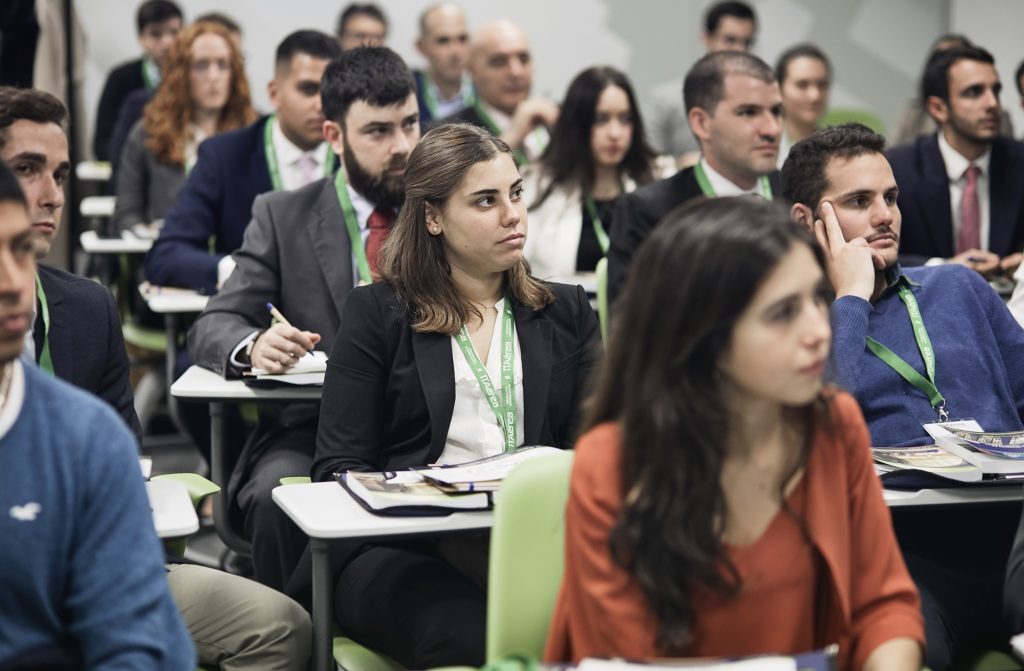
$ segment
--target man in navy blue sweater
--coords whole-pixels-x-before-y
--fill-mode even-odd
[[[838,384],[856,395],[869,426],[874,446],[926,444],[931,442],[921,425],[945,418],[974,418],[986,431],[1021,431],[1024,406],[1024,333],[997,295],[975,271],[956,265],[902,269],[897,261],[901,226],[897,183],[884,152],[885,139],[862,125],[849,124],[817,132],[793,147],[781,171],[782,191],[795,221],[812,229],[829,258],[829,277],[837,297],[830,310],[833,328],[833,373]],[[921,592],[928,638],[927,665],[936,671],[958,664],[976,648],[1005,641],[999,610],[1002,571],[1012,536],[1013,520],[1009,518],[1004,539],[998,532],[1000,513],[986,511],[986,525],[978,525],[973,509],[962,509],[940,515],[894,516],[895,527],[910,570]]]

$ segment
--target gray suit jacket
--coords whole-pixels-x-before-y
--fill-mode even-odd
[[[147,136],[140,120],[132,129],[122,151],[117,175],[116,192],[117,199],[112,222],[113,230],[117,232],[128,230],[137,223],[149,224],[166,216],[185,180],[185,172],[182,166],[169,165],[158,160],[150,150],[145,147]]]
[[[295,191],[266,193],[257,197],[253,205],[253,218],[246,230],[241,248],[233,254],[237,267],[189,331],[188,348],[195,363],[226,376],[236,375],[228,361],[233,349],[253,331],[269,328],[271,319],[265,304],[272,302],[296,328],[320,333],[322,339],[315,349],[330,352],[339,327],[342,303],[353,286],[351,247],[332,178],[323,178]]]

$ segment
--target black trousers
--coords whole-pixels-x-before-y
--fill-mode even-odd
[[[338,625],[348,637],[374,650],[388,655],[408,668],[428,668],[459,665],[482,666],[485,658],[486,596],[481,581],[472,579],[443,557],[436,542],[366,545],[345,565],[336,582],[334,597],[335,618]],[[486,562],[486,538],[480,543],[463,546],[459,563],[478,564]],[[483,557],[465,556],[483,552]]]

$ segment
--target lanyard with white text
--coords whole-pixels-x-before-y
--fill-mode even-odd
[[[276,115],[270,115],[266,122],[264,130],[264,140],[266,160],[273,191],[279,191],[283,189],[278,162],[273,143],[273,126],[276,122]],[[324,165],[324,177],[330,176],[334,163],[335,156],[332,148],[328,145]]]
[[[142,76],[145,89],[152,90],[156,87],[159,82],[153,75],[155,70],[157,70],[155,63],[150,58],[144,58],[141,64]]]
[[[514,376],[514,337],[515,325],[510,297],[506,296],[503,310],[501,346],[501,399],[497,393],[485,367],[477,355],[465,327],[456,335],[456,340],[477,380],[489,406],[495,414],[504,436],[504,452],[513,452],[517,449],[516,426],[516,402]]]
[[[595,202],[590,196],[586,196],[584,202],[591,219],[595,235],[602,251],[602,255],[607,255],[610,245],[609,237],[604,227],[598,212]]]
[[[479,117],[493,134],[500,137],[501,130],[488,113],[484,109],[478,96],[474,96],[472,107]],[[528,158],[524,150],[520,148],[513,148],[513,154],[515,161],[518,166],[523,166],[528,162]]]
[[[50,320],[47,299],[40,280],[38,274],[36,276],[36,288],[37,298],[40,304],[44,335],[43,342],[43,346],[39,358],[39,367],[45,372],[53,376],[55,372],[49,345],[49,336]]]
[[[866,345],[874,354],[910,384],[926,395],[931,405],[943,422],[948,420],[948,414],[945,408],[945,399],[935,386],[935,357],[933,348],[922,318],[918,304],[910,288],[905,284],[901,284],[897,289],[899,297],[905,305],[910,318],[915,338],[924,363],[928,378],[924,377],[894,352],[871,337],[866,337]]]
[[[349,196],[343,169],[339,168],[334,181],[336,192],[350,240],[351,249],[356,261],[360,284],[369,284],[373,281],[364,245],[354,209]]]
[[[717,197],[714,190],[701,163],[699,161],[694,167],[694,176],[704,196],[711,198]],[[757,179],[760,186],[760,195],[766,200],[771,201],[773,198],[770,182],[767,176],[763,175]]]

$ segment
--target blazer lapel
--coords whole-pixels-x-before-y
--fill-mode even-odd
[[[65,301],[65,296],[59,285],[48,281],[44,273],[40,277],[46,297],[50,321],[48,336],[50,353],[56,376],[69,382],[76,383],[73,376],[74,358],[74,339],[66,320],[58,318],[61,312],[61,304]],[[37,360],[40,353],[37,352]]]
[[[925,217],[926,229],[933,242],[933,247],[939,254],[952,256],[956,251],[956,245],[953,239],[952,220],[949,187],[949,180],[944,161],[938,147],[938,137],[937,132],[922,141],[919,167],[922,175],[922,188],[917,195],[921,209]]]
[[[517,304],[514,308],[514,314],[523,370],[524,422],[524,445],[538,444],[541,440],[545,422],[552,360],[552,325],[548,320],[531,309]]]
[[[1017,175],[1016,168],[1012,163],[1013,159],[1006,150],[1002,142],[997,141],[993,143],[989,172],[989,207],[990,219],[988,248],[1000,256],[1021,250],[1011,249],[1012,239],[1015,232],[1015,222],[1018,216],[1021,191],[1015,181]]]
[[[352,254],[351,245],[341,208],[337,198],[333,179],[328,178],[323,181],[321,194],[316,203],[315,209],[307,224],[317,262],[331,290],[331,298],[338,316],[345,298],[353,285]],[[294,216],[302,216],[301,212]]]
[[[454,367],[450,337],[442,334],[413,332],[412,343],[417,370],[429,414],[431,431],[430,445],[427,463],[432,463],[438,459],[443,451],[451,421],[455,403]]]

